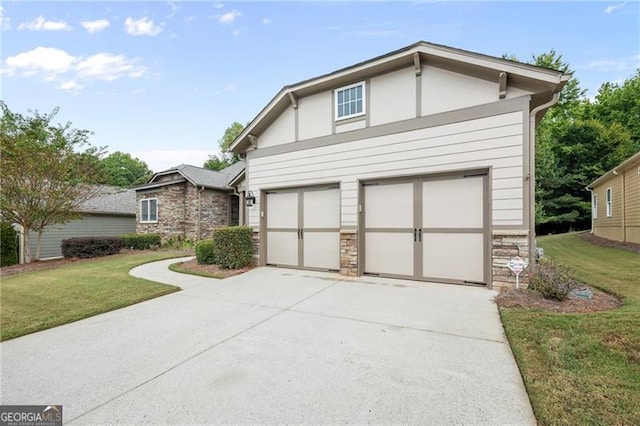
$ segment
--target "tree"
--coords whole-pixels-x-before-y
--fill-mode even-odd
[[[238,122],[235,122],[228,126],[222,138],[218,140],[218,142],[220,149],[220,155],[210,155],[208,160],[204,163],[203,167],[212,170],[220,170],[233,164],[240,160],[239,156],[230,152],[229,149],[234,140],[241,134],[245,126]]]
[[[130,154],[119,151],[115,151],[100,161],[100,165],[103,171],[104,177],[103,183],[124,188],[146,183],[153,173],[149,168],[147,164],[137,158],[133,158]]]
[[[96,159],[102,154],[102,148],[93,147],[88,142],[90,131],[72,128],[70,122],[64,125],[56,125],[50,124],[60,109],[56,108],[49,114],[41,114],[36,111],[27,117],[11,111],[4,102],[0,102],[3,115],[0,119],[0,167],[2,171],[0,175],[0,213],[4,219],[22,226],[24,232],[25,260],[28,264],[32,259],[29,231],[38,231],[36,258],[39,258],[40,238],[45,227],[58,223],[64,223],[77,217],[77,208],[85,201],[95,196],[100,189],[93,185],[100,177],[100,173],[95,170]]]

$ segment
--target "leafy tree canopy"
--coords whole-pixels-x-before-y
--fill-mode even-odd
[[[220,155],[210,155],[208,160],[204,163],[203,167],[212,170],[221,170],[235,163],[240,159],[237,155],[230,152],[229,149],[234,140],[241,134],[245,126],[238,122],[234,122],[226,129],[222,138],[218,140],[218,142],[220,149]]]
[[[26,262],[32,261],[29,230],[39,231],[36,259],[39,254],[39,242],[43,229],[49,225],[66,222],[76,217],[77,208],[86,200],[96,195],[97,191],[96,186],[87,184],[100,182],[100,172],[96,170],[95,165],[104,150],[89,145],[88,139],[91,133],[87,130],[74,129],[70,123],[55,125],[51,123],[60,109],[56,108],[49,114],[42,114],[36,111],[27,116],[12,112],[5,103],[0,101],[2,112],[0,124],[0,213],[5,220],[21,225],[24,229],[25,252]]]
[[[153,173],[149,168],[147,164],[137,158],[133,158],[129,153],[125,153],[120,151],[115,151],[101,160],[100,165],[103,171],[104,178],[102,183],[122,187],[129,187],[141,184],[146,183]]]

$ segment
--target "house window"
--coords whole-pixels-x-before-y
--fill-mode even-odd
[[[607,188],[605,193],[606,201],[606,216],[608,217],[612,216],[612,190],[611,188]]]
[[[154,198],[150,199],[144,199],[140,201],[140,219],[141,223],[153,223],[157,222],[157,199]]]
[[[338,120],[365,115],[365,82],[360,82],[355,84],[337,89],[335,91],[335,118]]]
[[[597,218],[597,195],[595,194],[593,194],[592,201],[592,218],[595,219]]]

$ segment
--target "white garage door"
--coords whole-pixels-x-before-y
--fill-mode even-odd
[[[339,270],[340,264],[339,238],[340,220],[340,187],[318,187],[266,192],[266,264],[271,265],[310,269],[331,270]]]
[[[364,220],[364,273],[442,282],[486,284],[485,272],[488,258],[486,251],[487,238],[486,227],[487,202],[485,190],[486,174],[466,175],[395,180],[366,183],[363,188]]]

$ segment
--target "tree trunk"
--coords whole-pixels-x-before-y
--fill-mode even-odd
[[[41,240],[43,231],[41,228],[38,232],[37,238],[36,251],[35,259],[37,260],[41,259],[40,258]]]
[[[29,236],[30,230],[28,227],[22,227],[23,231],[24,251],[24,260],[26,264],[31,263],[32,260],[31,255],[30,234]]]

